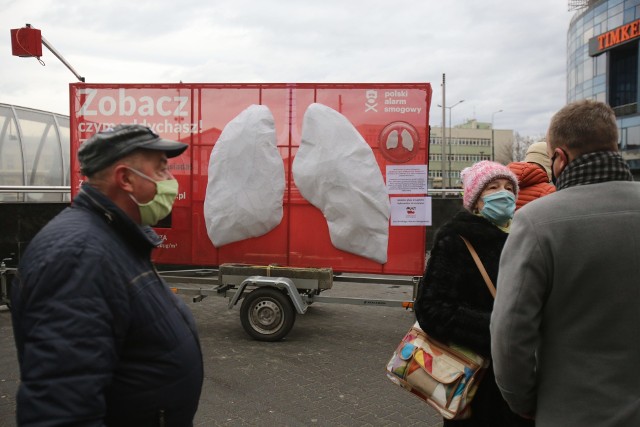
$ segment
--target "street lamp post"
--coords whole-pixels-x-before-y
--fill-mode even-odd
[[[448,188],[452,188],[451,185],[451,168],[452,146],[452,127],[451,110],[456,106],[463,102],[464,102],[464,98],[453,105],[448,107],[445,106],[444,108],[449,110],[449,129],[448,146],[449,150],[448,157]],[[444,186],[444,170],[443,172],[443,188]],[[438,104],[438,107],[442,107],[442,105]],[[444,128],[443,130],[443,137],[444,135]]]
[[[494,118],[495,114],[503,112],[502,108],[500,110],[493,112],[491,117],[491,160],[495,162],[495,145],[494,126]]]

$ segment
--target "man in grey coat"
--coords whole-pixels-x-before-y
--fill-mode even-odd
[[[602,102],[580,101],[565,106],[552,118],[547,137],[552,173],[558,191],[525,206],[516,214],[501,257],[497,286],[498,290],[491,321],[492,354],[497,383],[504,397],[514,412],[535,418],[537,427],[558,426],[640,426],[640,313],[640,183],[634,183],[628,167],[618,152],[618,134],[614,111]]]

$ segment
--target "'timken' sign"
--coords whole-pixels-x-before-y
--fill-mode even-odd
[[[640,19],[616,28],[594,37],[589,40],[589,56],[597,56],[610,49],[640,37]]]

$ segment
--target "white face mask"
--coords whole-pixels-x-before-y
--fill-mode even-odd
[[[483,216],[488,219],[496,225],[501,226],[505,224],[513,218],[515,212],[516,198],[514,194],[506,189],[501,191],[495,192],[482,197],[484,205],[480,213]]]
[[[134,202],[138,205],[141,221],[141,225],[154,225],[170,214],[173,204],[178,193],[178,181],[174,178],[168,180],[156,181],[139,171],[135,169],[128,167],[128,169],[140,176],[156,184],[156,193],[153,199],[146,203],[139,203],[131,193],[128,194]]]

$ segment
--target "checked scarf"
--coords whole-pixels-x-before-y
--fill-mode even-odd
[[[628,166],[620,154],[614,151],[604,151],[585,154],[577,158],[569,164],[559,176],[557,182],[557,190],[580,185],[586,185],[611,181],[633,181],[632,175]]]

